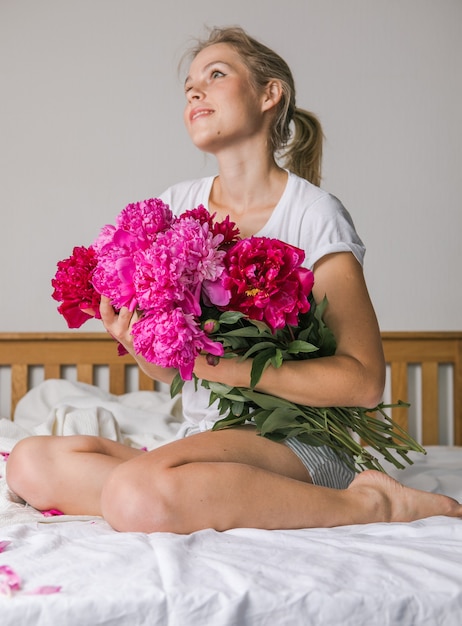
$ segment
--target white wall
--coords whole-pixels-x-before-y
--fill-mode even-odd
[[[327,136],[323,186],[342,199],[352,214],[359,232],[367,245],[366,274],[382,330],[453,330],[462,328],[461,258],[462,214],[459,188],[462,138],[462,2],[458,0],[283,0],[180,0],[0,0],[1,115],[0,120],[1,292],[0,331],[55,331],[67,329],[50,294],[57,260],[68,256],[74,245],[90,245],[103,223],[111,222],[126,203],[156,195],[173,182],[214,172],[213,164],[191,146],[181,121],[183,94],[176,66],[191,37],[203,34],[203,26],[239,24],[282,54],[292,67],[298,88],[297,103],[319,114]],[[100,330],[94,321],[82,330]]]

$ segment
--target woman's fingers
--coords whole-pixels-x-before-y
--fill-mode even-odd
[[[100,309],[101,318],[105,326],[114,322],[117,316],[111,303],[109,298],[105,297],[106,296],[101,296]]]
[[[127,348],[132,343],[131,330],[132,326],[138,319],[138,315],[135,311],[131,311],[126,307],[122,307],[119,311],[115,311],[108,297],[102,296],[101,298],[100,311],[102,321],[107,331]]]

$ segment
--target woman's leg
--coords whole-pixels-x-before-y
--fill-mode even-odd
[[[110,473],[117,465],[146,453],[101,437],[78,435],[74,436],[39,436],[26,438],[17,443],[9,456],[6,468],[6,477],[9,488],[31,505],[40,510],[55,508],[67,514],[101,515],[100,503],[102,486]]]
[[[159,531],[186,533],[205,528],[223,530],[235,527],[286,528],[323,527],[380,521],[408,521],[434,515],[462,516],[462,506],[450,498],[406,488],[387,476],[371,471],[359,475],[347,490],[338,490],[312,485],[303,464],[288,447],[257,436],[250,429],[232,429],[203,433],[162,446],[151,452],[142,452],[105,439],[82,436],[29,438],[17,444],[10,456],[7,466],[7,479],[11,489],[38,509],[57,508],[68,514],[102,514],[116,530],[152,532]]]
[[[382,521],[408,521],[434,515],[462,516],[462,506],[450,498],[406,488],[387,476],[375,471],[364,472],[344,491],[312,485],[300,460],[287,447],[255,435],[254,431],[243,429],[202,433],[168,445],[117,466],[109,475],[102,492],[102,510],[104,516],[115,529],[147,532],[160,531],[188,533],[205,528],[224,530],[235,527],[252,527],[269,529],[323,527]]]

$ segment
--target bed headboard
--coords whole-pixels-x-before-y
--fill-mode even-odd
[[[0,368],[4,375],[0,380],[0,398],[8,396],[12,417],[17,402],[34,384],[33,371],[40,370],[38,379],[69,378],[92,384],[99,384],[99,374],[103,369],[107,390],[116,395],[135,390],[156,390],[155,383],[140,370],[130,356],[118,357],[116,342],[106,333],[84,333],[71,331],[60,333],[0,333]],[[462,445],[462,332],[383,332],[382,336],[387,368],[388,399],[392,402],[409,400],[412,368],[418,368],[419,401],[421,405],[421,444],[426,445],[440,444],[441,396],[441,367],[449,368],[449,397],[447,401],[451,407],[452,441],[454,445]],[[404,408],[393,409],[393,416],[403,427],[408,428],[408,411]]]

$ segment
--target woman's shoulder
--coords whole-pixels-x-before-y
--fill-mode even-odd
[[[317,207],[323,210],[332,210],[345,209],[340,200],[334,195],[321,187],[317,186],[305,179],[289,171],[289,194],[293,201],[295,198],[298,202],[305,210],[309,207]]]
[[[184,211],[196,208],[200,203],[207,207],[211,188],[214,176],[204,177],[204,178],[185,180],[170,186],[159,196],[165,203],[169,205],[174,214],[178,214]]]
[[[364,245],[357,232],[351,215],[339,199],[331,193],[291,173],[289,193],[277,224],[281,238],[292,243],[305,250],[307,254],[307,266],[312,267],[316,261],[324,255],[332,252],[347,251],[352,251],[362,264],[365,250]]]
[[[334,222],[347,223],[352,227],[354,226],[352,216],[341,200],[332,193],[311,183],[307,180],[300,177],[290,172],[290,188],[287,200],[295,210],[293,213],[295,219],[311,222],[318,227],[325,222],[336,223]]]

